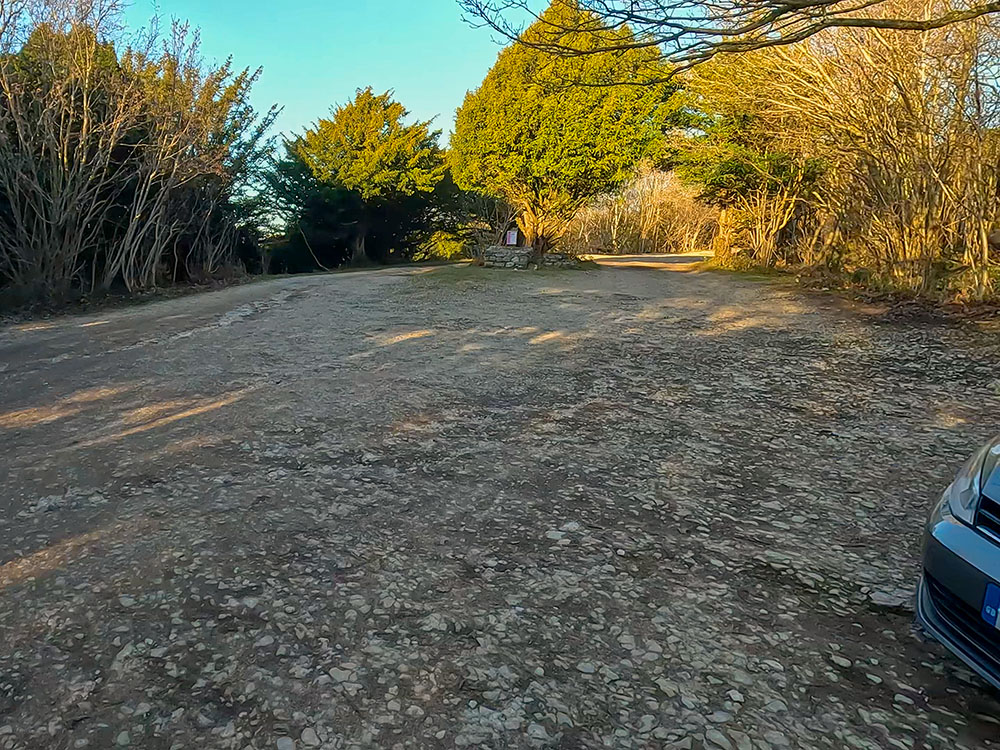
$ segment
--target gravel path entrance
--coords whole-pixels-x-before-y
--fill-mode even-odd
[[[931,503],[973,446],[997,432],[997,340],[958,327],[898,325],[776,286],[723,275],[618,266],[597,271],[518,273],[454,267],[283,279],[106,314],[0,329],[0,748],[601,748],[1000,748],[1000,702],[968,670],[914,633],[908,598],[917,577],[921,526]]]

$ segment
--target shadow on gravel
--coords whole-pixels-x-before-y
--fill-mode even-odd
[[[273,747],[281,737],[334,746],[504,747],[877,748],[987,748],[997,736],[1000,703],[941,649],[915,637],[907,608],[875,604],[916,583],[921,529],[931,502],[969,450],[995,430],[994,359],[981,357],[965,331],[877,326],[850,311],[814,305],[788,290],[711,274],[670,274],[627,268],[540,274],[442,268],[390,284],[377,274],[333,281],[231,321],[89,361],[82,382],[72,360],[52,361],[11,383],[0,419],[11,471],[1,478],[0,625],[1,720],[23,746],[113,746],[125,731],[135,746]],[[112,327],[84,329],[99,344]]]

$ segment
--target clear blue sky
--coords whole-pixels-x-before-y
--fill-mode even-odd
[[[357,88],[372,85],[378,92],[394,88],[397,99],[421,120],[436,117],[435,126],[447,133],[451,130],[454,114],[468,89],[477,87],[497,57],[500,48],[489,31],[465,24],[456,0],[207,0],[134,0],[128,14],[133,24],[142,25],[157,12],[166,25],[172,17],[187,19],[202,32],[203,58],[221,63],[231,53],[237,66],[265,68],[254,94],[255,104],[262,110],[276,102],[285,108],[277,126],[281,132],[296,132],[328,113],[331,105],[348,101]]]

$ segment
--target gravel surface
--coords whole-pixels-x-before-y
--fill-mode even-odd
[[[590,271],[508,272],[469,268],[398,270],[284,279],[113,312],[0,328],[0,748],[682,748],[718,750],[1000,748],[998,697],[911,625],[921,528],[932,501],[973,447],[998,431],[997,339],[963,327],[888,323],[869,310],[738,276],[619,267]]]

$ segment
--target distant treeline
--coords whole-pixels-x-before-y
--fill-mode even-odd
[[[538,254],[557,248],[577,252],[677,252],[712,247],[723,266],[788,268],[875,288],[936,298],[982,300],[996,295],[1000,103],[997,23],[987,17],[924,33],[852,28],[825,31],[799,44],[719,57],[674,77],[657,51],[636,43],[628,28],[606,29],[576,3],[556,0],[518,44],[504,50],[482,84],[461,105],[448,149],[429,122],[414,121],[393,95],[364,88],[306,131],[281,137],[271,132],[278,109],[258,113],[248,102],[259,71],[206,66],[198,54],[198,35],[179,23],[162,33],[125,34],[117,0],[24,0],[0,29],[0,304],[201,281],[247,273],[299,273],[365,263],[393,263],[478,254],[516,225]],[[552,28],[565,29],[568,57],[552,53]],[[887,0],[862,13],[892,15],[905,0]]]

